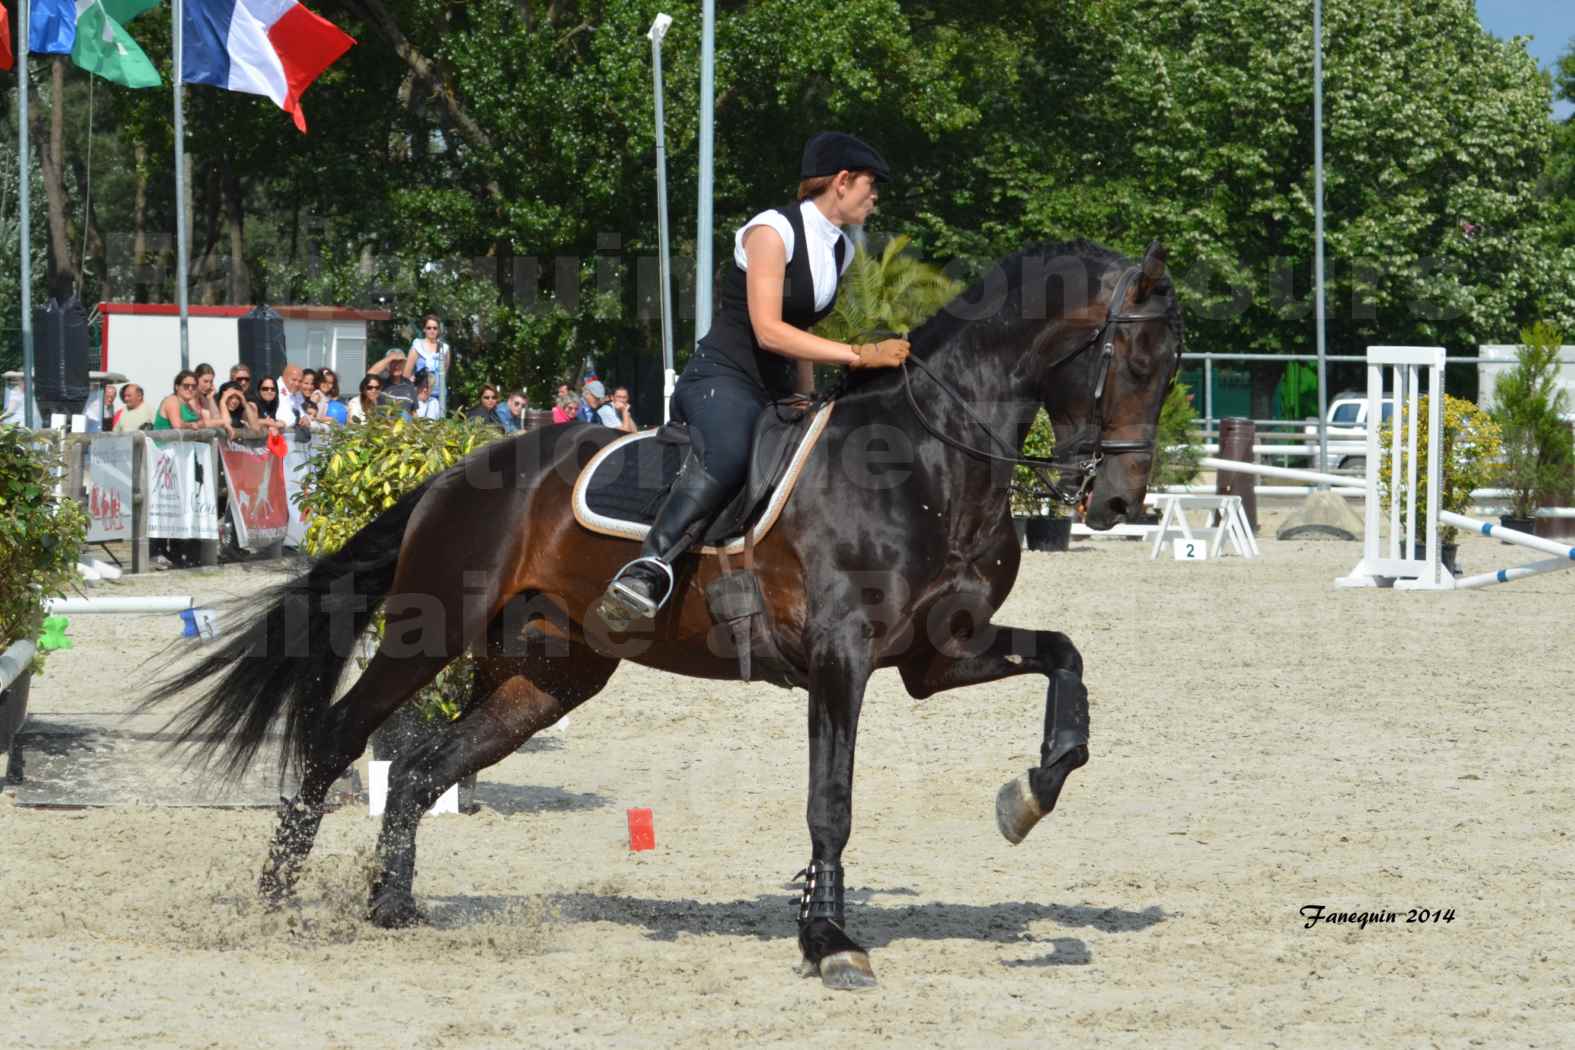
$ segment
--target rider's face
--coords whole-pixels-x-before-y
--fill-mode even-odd
[[[843,215],[843,222],[849,224],[863,224],[876,209],[879,191],[874,174],[868,170],[855,173],[851,173],[845,190],[840,199],[840,209]]]

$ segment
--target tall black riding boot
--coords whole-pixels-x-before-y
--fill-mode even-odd
[[[706,473],[698,457],[691,454],[682,467],[643,544],[641,556],[619,570],[595,608],[604,623],[615,632],[625,631],[638,620],[649,620],[665,605],[675,587],[671,564],[700,539],[716,514],[724,508],[735,493]]]

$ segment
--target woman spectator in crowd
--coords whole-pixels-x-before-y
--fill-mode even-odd
[[[222,414],[217,401],[215,387],[216,380],[215,371],[211,365],[206,363],[199,363],[193,371],[197,382],[195,406],[202,415],[204,424],[213,427],[223,427]]]
[[[478,404],[467,411],[465,415],[466,419],[477,419],[497,425],[501,422],[496,415],[499,399],[499,394],[497,388],[490,384],[484,384],[481,389]]]
[[[278,380],[271,376],[264,376],[258,384],[256,396],[253,402],[255,413],[254,417],[258,426],[270,430],[281,431],[289,425],[279,418],[280,405]]]
[[[412,412],[415,419],[438,420],[442,419],[442,408],[438,400],[433,396],[432,383],[432,374],[428,372],[423,374],[416,380],[416,400]]]
[[[559,384],[555,398],[552,414],[554,424],[562,424],[575,421],[578,414],[579,400],[568,383]]]
[[[381,398],[383,383],[381,376],[371,374],[364,376],[359,385],[359,394],[349,405],[348,418],[351,423],[362,422],[377,411]]]
[[[449,369],[450,347],[441,338],[441,322],[436,314],[427,313],[422,320],[422,334],[413,340],[410,346],[406,370],[407,378],[414,383],[424,373],[432,377],[434,391],[437,371],[447,373]]]
[[[255,412],[245,398],[239,385],[233,382],[227,382],[219,388],[217,399],[221,415],[220,423],[224,428],[231,439],[235,438],[237,431],[251,429],[256,426]]]
[[[158,430],[178,429],[195,430],[203,427],[203,416],[198,404],[198,379],[192,370],[181,370],[176,376],[173,383],[173,393],[164,398],[155,417],[153,429]]]

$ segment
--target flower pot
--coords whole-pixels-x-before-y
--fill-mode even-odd
[[[1458,543],[1439,543],[1440,558],[1444,567],[1453,575],[1460,576],[1461,572],[1457,562]],[[1426,559],[1426,543],[1418,541],[1414,545],[1414,559]]]
[[[1027,550],[1045,552],[1065,551],[1069,549],[1071,522],[1070,518],[1033,517],[1027,519],[1025,525]]]
[[[1510,515],[1501,515],[1499,520],[1501,525],[1505,528],[1531,535],[1535,533],[1536,521],[1534,517],[1523,518]],[[1505,545],[1512,545],[1505,541],[1499,541]]]
[[[14,784],[23,781],[23,762],[21,750],[17,743],[17,737],[26,717],[31,671],[22,671],[6,690],[0,691],[0,755],[6,756],[5,782]]]
[[[406,703],[397,708],[372,734],[370,742],[373,759],[379,761],[396,761],[399,757],[420,746],[441,731],[443,723],[427,720],[413,703]],[[477,810],[475,802],[476,774],[472,774],[459,781],[459,807],[462,813],[471,813]]]

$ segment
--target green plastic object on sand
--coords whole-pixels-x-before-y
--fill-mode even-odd
[[[65,633],[69,625],[69,619],[64,616],[56,615],[46,617],[42,623],[43,632],[37,644],[38,648],[42,651],[52,651],[73,648],[73,642]]]

